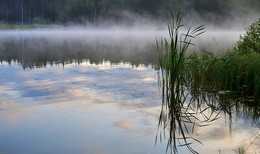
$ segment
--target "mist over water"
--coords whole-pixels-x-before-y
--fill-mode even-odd
[[[106,60],[116,63],[123,61],[135,64],[155,64],[157,61],[157,54],[156,42],[169,37],[166,24],[164,30],[160,27],[143,29],[144,25],[139,28],[137,26],[131,28],[118,26],[116,29],[115,26],[106,28],[80,27],[68,27],[44,29],[18,30],[10,30],[0,31],[0,50],[1,60],[5,61],[15,60],[22,61],[21,59],[22,53],[27,55],[27,58],[32,56],[37,59],[41,59],[47,53],[51,54],[54,61],[60,61],[62,57],[66,57],[69,59],[88,59],[94,62],[99,62]],[[190,47],[189,51],[193,52],[210,51],[218,53],[225,52],[232,49],[235,43],[239,40],[239,36],[244,34],[246,30],[214,30],[211,28],[207,28],[205,33],[196,38],[193,42],[195,45]],[[187,31],[183,30],[184,34]]]
[[[13,60],[20,59],[22,58],[22,53],[29,53],[28,58],[35,56],[45,57],[46,53],[51,54],[53,59],[48,59],[54,61],[78,59],[89,59],[89,60],[97,63],[106,60],[117,63],[122,61],[127,62],[131,62],[135,64],[146,63],[144,64],[154,63],[156,56],[151,56],[156,54],[156,38],[162,35],[164,35],[162,31],[144,31],[114,30],[76,29],[65,29],[61,30],[54,29],[50,30],[41,30],[19,31],[6,31],[1,33],[0,40],[0,52],[3,61],[7,54],[7,57],[13,57]],[[146,56],[147,53],[150,56]]]

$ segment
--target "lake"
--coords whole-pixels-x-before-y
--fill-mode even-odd
[[[12,154],[35,153],[39,154],[54,153],[58,154],[71,153],[87,153],[110,154],[118,153],[127,154],[170,153],[172,147],[166,146],[175,141],[178,153],[191,153],[190,147],[199,153],[243,153],[260,153],[260,138],[259,107],[251,104],[231,104],[225,107],[221,107],[216,100],[208,99],[207,101],[212,103],[205,103],[198,107],[195,103],[189,110],[196,108],[194,122],[191,126],[185,126],[187,135],[192,136],[192,141],[187,137],[188,144],[178,137],[174,138],[171,135],[181,128],[161,130],[158,126],[160,114],[176,116],[173,112],[162,111],[162,98],[160,88],[158,84],[158,70],[156,66],[158,55],[156,48],[156,40],[167,36],[167,32],[159,30],[137,30],[71,29],[49,30],[40,29],[38,30],[20,30],[0,31],[0,153]],[[199,51],[203,50],[207,51],[222,52],[232,48],[233,45],[245,31],[208,31],[197,39],[191,50]],[[203,124],[196,123],[196,120],[204,117],[209,120]]]

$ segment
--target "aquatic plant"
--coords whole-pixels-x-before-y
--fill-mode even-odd
[[[201,53],[195,53],[187,54],[189,46],[193,45],[191,41],[204,32],[205,26],[200,26],[194,29],[188,28],[186,33],[180,33],[183,27],[181,16],[178,14],[175,20],[168,26],[169,34],[169,39],[162,39],[156,42],[159,55],[158,69],[158,82],[161,89],[162,103],[161,112],[159,118],[158,128],[159,132],[156,137],[156,142],[166,136],[164,131],[169,131],[166,152],[177,153],[178,146],[187,147],[191,153],[198,153],[193,149],[191,145],[194,141],[203,144],[192,135],[196,127],[206,126],[218,119],[221,113],[225,114],[229,120],[229,128],[231,133],[232,127],[232,118],[234,111],[238,112],[241,111],[247,115],[251,116],[255,124],[259,125],[260,109],[259,99],[260,97],[260,55],[256,52],[237,52],[238,48],[219,55],[205,51]]]
[[[187,95],[185,92],[185,88],[188,84],[186,74],[186,53],[190,45],[192,45],[192,40],[204,32],[205,26],[200,26],[193,29],[189,28],[186,33],[180,33],[180,30],[184,25],[181,24],[182,18],[179,13],[176,18],[172,23],[168,25],[169,36],[170,36],[169,40],[163,39],[159,42],[157,40],[157,46],[159,53],[159,70],[160,72],[158,77],[159,79],[159,84],[162,89],[162,104],[161,113],[159,119],[158,128],[162,128],[162,131],[160,131],[159,136],[160,142],[162,139],[162,135],[169,127],[169,138],[166,150],[167,153],[168,149],[171,153],[177,153],[177,141],[180,146],[185,146],[193,153],[197,153],[191,146],[190,140],[201,142],[192,137],[190,133],[194,130],[195,124],[194,120],[195,118],[196,111],[194,111],[190,105],[186,103]],[[155,141],[157,142],[158,138],[158,133]],[[187,128],[194,128],[191,130]],[[171,15],[173,19],[173,15],[171,14]]]
[[[242,37],[233,50],[224,53],[220,55],[217,55],[211,52],[193,53],[188,60],[188,64],[187,68],[190,78],[190,85],[191,89],[194,93],[197,91],[203,90],[208,92],[211,91],[223,93],[235,93],[236,95],[234,98],[250,100],[254,99],[254,101],[259,100],[260,96],[260,54],[259,56],[260,48],[260,19],[255,23],[254,23],[248,28],[247,33],[244,37]]]
[[[186,53],[190,45],[194,45],[192,43],[192,39],[194,39],[199,35],[205,32],[204,30],[205,28],[203,25],[193,29],[189,28],[188,29],[186,33],[181,33],[180,35],[181,28],[185,27],[184,26],[181,22],[182,22],[182,18],[179,13],[176,18],[177,19],[172,22],[173,23],[168,25],[169,39],[169,40],[165,39],[161,39],[160,44],[157,40],[157,48],[159,52],[159,68],[161,68],[162,74],[165,74],[163,76],[169,79],[170,79],[172,87],[173,85],[178,91],[178,88],[186,84],[185,81],[185,71],[186,67],[185,65],[187,57],[186,58]],[[171,13],[172,18],[174,18],[172,14]]]
[[[200,56],[193,54],[188,60],[188,67],[190,75],[190,86],[193,91],[198,91],[202,90],[207,91],[212,91],[222,93],[229,93],[231,92],[236,94],[236,98],[241,98],[255,99],[259,99],[260,95],[260,54],[253,52],[247,53],[245,54],[232,51],[231,52],[227,52],[222,55],[215,55],[209,52],[205,52]]]

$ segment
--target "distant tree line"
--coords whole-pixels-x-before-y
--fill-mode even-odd
[[[57,23],[63,23],[74,22],[78,23],[87,21],[94,22],[102,21],[103,19],[116,18],[120,16],[120,12],[125,10],[131,12],[141,15],[148,15],[154,18],[167,18],[169,11],[186,13],[192,11],[198,13],[199,15],[216,14],[221,16],[226,14],[235,7],[247,7],[260,11],[260,0],[0,0],[0,23],[25,24],[32,24],[36,23],[40,24]]]

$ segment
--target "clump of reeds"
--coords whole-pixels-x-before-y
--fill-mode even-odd
[[[191,139],[197,141],[189,135],[191,131],[187,130],[188,125],[194,125],[190,127],[192,127],[196,124],[192,123],[193,113],[189,113],[189,108],[186,103],[186,98],[185,87],[187,87],[189,77],[186,69],[187,67],[187,57],[186,53],[190,45],[192,45],[192,40],[204,32],[204,26],[200,26],[194,29],[188,28],[186,33],[180,33],[181,29],[185,27],[181,24],[182,18],[179,13],[176,18],[172,23],[168,25],[169,39],[162,39],[159,44],[159,41],[157,41],[157,46],[159,53],[159,66],[160,70],[159,77],[159,82],[162,92],[162,106],[161,113],[159,119],[158,127],[162,127],[163,131],[167,128],[169,128],[169,138],[168,142],[167,149],[174,153],[178,152],[177,151],[177,144],[176,139],[178,140],[181,146],[185,146],[193,153],[197,152],[190,146],[191,142],[187,141]]]
[[[231,92],[236,94],[236,98],[243,99],[249,98],[250,99],[259,100],[260,98],[260,37],[260,19],[258,21],[252,24],[248,29],[246,35],[241,38],[236,45],[233,50],[224,53],[220,55],[217,55],[211,52],[202,52],[201,54],[193,53],[187,60],[189,65],[184,69],[188,70],[190,78],[190,86],[193,91],[201,91],[201,90],[209,92],[209,91],[230,93]]]
[[[245,54],[232,51],[219,55],[214,55],[213,53],[207,52],[202,53],[200,56],[193,54],[188,60],[188,64],[187,69],[189,69],[190,74],[191,78],[190,83],[191,88],[195,91],[201,90],[211,92],[209,91],[220,92],[231,92],[236,94],[236,97],[243,98],[248,97],[256,99],[260,99],[260,54],[254,52],[250,52]]]
[[[180,87],[185,86],[186,86],[186,82],[187,74],[185,69],[186,69],[187,56],[186,53],[190,45],[194,45],[192,43],[192,39],[194,39],[199,35],[203,33],[204,33],[205,26],[200,26],[196,28],[193,29],[189,28],[188,29],[186,33],[180,33],[181,29],[185,26],[180,22],[182,22],[182,18],[179,13],[176,18],[176,20],[173,20],[172,24],[168,24],[169,39],[162,39],[159,44],[159,41],[157,41],[157,46],[159,53],[159,67],[161,71],[162,75],[162,82],[170,86],[172,90],[179,90]],[[173,19],[174,18],[172,14],[171,14]]]
[[[200,142],[194,138],[191,135],[197,122],[211,122],[217,119],[221,110],[231,115],[231,111],[225,109],[226,106],[231,107],[228,103],[235,102],[240,102],[240,104],[235,104],[239,110],[243,105],[246,109],[244,102],[254,103],[256,107],[252,110],[256,120],[260,115],[255,113],[259,113],[260,109],[259,101],[260,97],[260,54],[257,52],[241,52],[236,48],[220,55],[217,55],[211,52],[193,53],[188,55],[187,52],[190,45],[193,45],[191,41],[204,32],[205,28],[203,25],[193,29],[188,28],[186,33],[180,33],[184,25],[181,23],[182,19],[179,13],[176,18],[168,27],[169,35],[169,39],[162,39],[161,41],[157,41],[157,48],[159,52],[159,74],[158,79],[162,94],[162,106],[158,126],[164,130],[169,128],[169,139],[167,147],[167,151],[169,148],[173,153],[177,153],[177,143],[183,143],[179,146],[185,146],[193,153],[197,153],[191,146],[189,140]],[[211,111],[208,117],[203,112],[209,110]],[[200,119],[196,117],[200,113],[205,119]],[[208,107],[202,107],[205,102]],[[188,124],[193,130],[188,130]],[[214,102],[219,101],[219,104]]]

